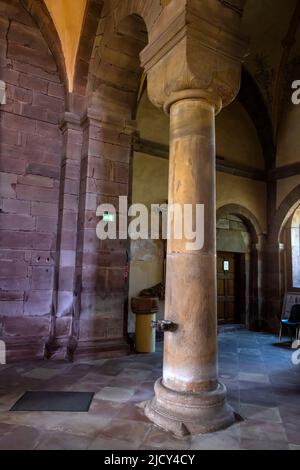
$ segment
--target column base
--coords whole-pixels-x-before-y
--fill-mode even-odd
[[[215,432],[226,428],[230,426],[235,422],[235,418],[233,410],[226,402],[226,388],[223,384],[219,384],[217,389],[213,391],[207,391],[199,393],[182,393],[171,390],[164,386],[160,378],[155,385],[155,395],[154,399],[146,404],[145,411],[145,415],[156,425],[174,434],[179,437]]]

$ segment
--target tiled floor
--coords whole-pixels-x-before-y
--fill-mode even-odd
[[[277,338],[268,335],[251,333],[242,330],[220,334],[219,339],[220,371],[221,380],[227,385],[229,401],[236,411],[244,419],[225,431],[210,435],[202,435],[180,440],[152,425],[144,416],[139,404],[153,396],[153,383],[161,374],[162,354],[130,356],[115,359],[71,364],[39,361],[8,366],[0,366],[0,449],[94,449],[115,450],[146,449],[150,450],[221,449],[300,449],[300,365],[296,366],[291,363],[292,350],[276,346]],[[10,408],[26,390],[91,391],[96,393],[89,413],[41,413],[9,412]]]

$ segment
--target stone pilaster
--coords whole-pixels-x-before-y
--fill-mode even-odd
[[[124,353],[128,347],[126,340],[126,313],[127,287],[126,270],[128,246],[128,240],[99,240],[96,233],[96,228],[100,218],[96,215],[97,207],[101,204],[112,204],[118,212],[119,202],[119,196],[128,196],[129,188],[129,167],[132,150],[132,135],[134,128],[129,124],[122,122],[120,115],[114,119],[110,117],[108,122],[90,110],[82,121],[83,135],[79,207],[79,216],[77,249],[74,312],[71,335],[69,341],[67,356],[71,359],[74,354],[93,353],[102,354],[108,351],[119,351]]]
[[[80,185],[81,154],[82,142],[82,132],[79,116],[70,112],[66,112],[61,123],[61,129],[63,137],[63,153],[61,163],[61,171],[58,226],[55,284],[53,308],[52,314],[50,336],[46,346],[45,355],[49,357],[60,348],[66,344],[70,330],[73,312],[76,254],[79,191]]]

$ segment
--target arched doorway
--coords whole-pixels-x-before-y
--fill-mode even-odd
[[[300,205],[293,213],[283,228],[281,236],[281,255],[282,267],[281,271],[282,283],[285,292],[295,292],[300,291]]]
[[[291,257],[291,230],[293,217],[299,206],[300,202],[300,185],[297,185],[287,196],[280,205],[272,221],[266,246],[267,259],[266,270],[266,314],[267,328],[271,331],[278,333],[284,295],[288,289],[295,290],[292,287],[291,268],[292,270]]]
[[[75,80],[75,90],[80,93],[84,85],[86,90],[85,109],[85,116],[81,123],[83,130],[83,143],[81,159],[81,184],[79,198],[79,217],[76,256],[76,295],[71,333],[67,350],[68,357],[88,351],[95,353],[105,350],[123,352],[128,350],[127,331],[128,303],[128,264],[130,253],[130,246],[124,232],[114,240],[99,240],[96,230],[99,220],[96,214],[98,206],[105,204],[115,209],[118,220],[127,218],[127,210],[123,212],[119,206],[119,197],[128,197],[128,207],[131,203],[131,183],[133,144],[136,127],[135,120],[139,89],[143,70],[140,65],[139,55],[148,43],[148,33],[154,21],[153,15],[158,16],[160,9],[148,9],[146,5],[154,6],[152,1],[143,2],[133,1],[118,3],[118,8],[110,2],[105,3],[97,31],[87,80],[79,83]]]
[[[217,270],[218,292],[218,320],[220,324],[244,324],[247,328],[260,329],[262,300],[261,289],[261,254],[262,233],[256,219],[251,212],[241,206],[235,205],[227,205],[217,210]]]

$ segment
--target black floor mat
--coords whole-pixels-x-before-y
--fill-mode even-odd
[[[95,393],[79,392],[66,392],[28,391],[21,397],[11,409],[10,411],[42,411],[65,412],[88,412]]]

